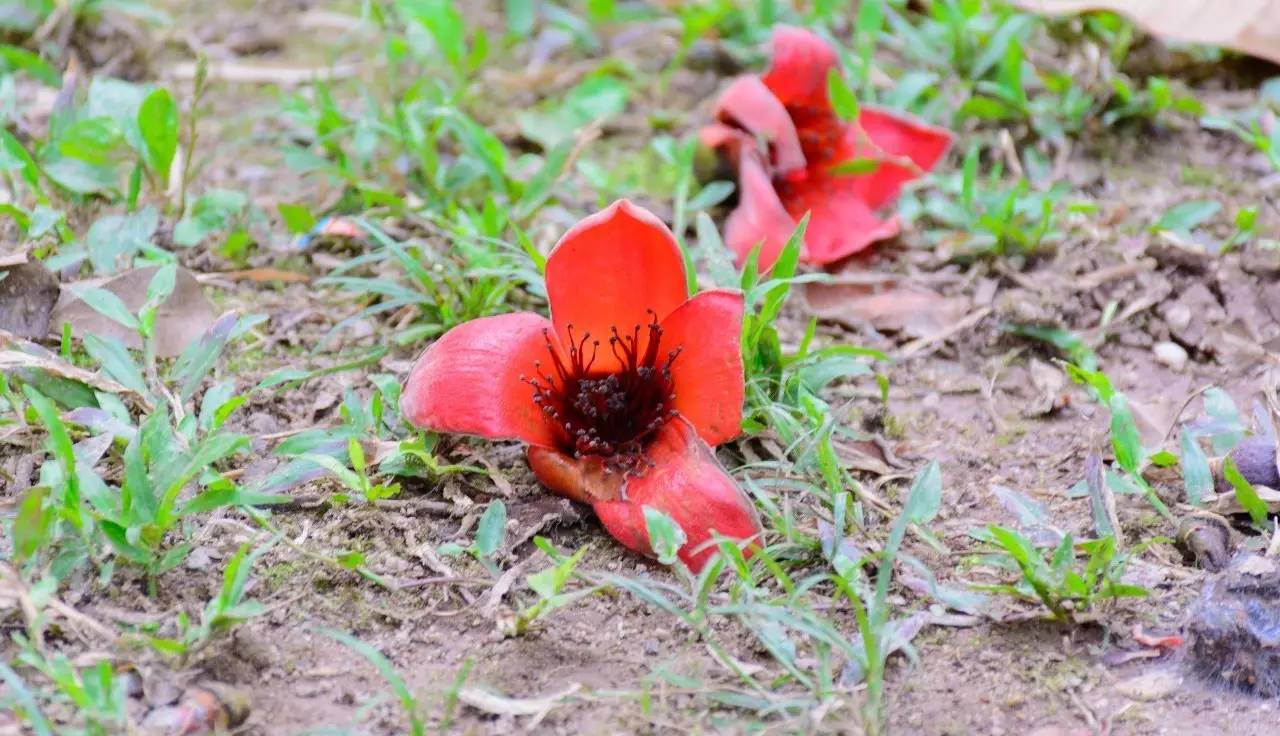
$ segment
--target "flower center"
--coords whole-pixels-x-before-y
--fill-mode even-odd
[[[676,414],[673,405],[675,397],[670,367],[683,348],[677,346],[662,354],[661,347],[662,330],[654,312],[650,310],[651,319],[647,327],[647,340],[641,342],[642,328],[639,324],[628,334],[622,334],[615,325],[606,344],[620,366],[614,371],[593,370],[602,343],[587,333],[575,338],[572,324],[567,329],[569,340],[567,362],[552,344],[549,332],[545,332],[550,360],[549,371],[539,361],[535,362],[538,378],[520,377],[533,387],[533,400],[557,430],[561,450],[574,456],[592,455],[608,458],[610,466],[623,470],[633,470],[639,460],[645,441]]]

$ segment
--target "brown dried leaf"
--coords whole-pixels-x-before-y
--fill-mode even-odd
[[[0,267],[0,329],[25,338],[39,338],[48,335],[52,311],[59,298],[60,286],[57,278],[39,260],[9,267]]]
[[[141,340],[137,333],[99,313],[74,294],[75,287],[98,287],[114,293],[135,313],[145,301],[148,286],[158,267],[143,267],[106,279],[86,280],[65,288],[53,313],[53,326],[56,330],[64,322],[70,322],[73,336],[80,338],[90,334],[117,341],[131,348],[142,348]],[[217,318],[214,308],[205,295],[195,275],[179,267],[172,294],[158,309],[155,324],[156,353],[160,358],[176,357],[191,342],[201,337]]]
[[[62,378],[79,382],[101,391],[117,395],[138,407],[150,410],[151,404],[147,398],[109,378],[86,370],[53,356],[36,354],[39,349],[24,341],[14,340],[5,331],[0,331],[0,373],[24,369],[34,369]],[[32,353],[20,349],[25,344]]]
[[[1206,44],[1226,48],[1280,63],[1280,0],[1124,0],[1015,0],[1015,4],[1025,9],[1046,14],[1071,14],[1089,11],[1107,11],[1125,15],[1154,36],[1182,42]]]
[[[968,308],[967,300],[960,298],[949,298],[923,287],[909,284],[879,289],[864,284],[844,283],[811,283],[806,285],[805,294],[810,311],[821,319],[832,320],[856,329],[869,325],[878,330],[889,332],[901,332],[913,337],[925,337],[940,333],[963,318]]]

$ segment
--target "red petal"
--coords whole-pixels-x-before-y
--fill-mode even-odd
[[[574,458],[554,448],[530,446],[527,452],[528,464],[541,484],[556,494],[583,503],[592,504],[603,501],[615,501],[622,498],[622,490],[625,479],[621,474],[608,469],[602,458],[594,456]]]
[[[885,155],[909,159],[916,167],[884,162],[871,174],[857,176],[859,194],[871,209],[876,209],[896,200],[904,184],[933,169],[946,153],[952,141],[952,134],[946,129],[928,125],[888,111],[863,107],[857,121],[875,149],[864,145],[859,150],[855,143],[847,158],[871,157],[880,158]]]
[[[769,270],[795,229],[796,221],[783,206],[774,185],[757,155],[742,156],[739,168],[739,204],[726,220],[724,231],[726,245],[736,253],[738,262],[743,262],[753,248],[762,243],[758,266],[763,270]]]
[[[595,503],[594,509],[606,529],[622,544],[642,554],[653,555],[642,510],[648,506],[667,514],[681,526],[687,539],[678,556],[696,573],[717,552],[712,533],[740,541],[748,555],[763,535],[759,519],[752,503],[719,463],[710,447],[699,438],[691,424],[678,417],[664,425],[647,448],[646,457],[652,464],[642,476],[629,478],[625,487],[626,500]]]
[[[715,114],[721,121],[744,128],[751,136],[759,136],[770,142],[772,150],[770,158],[778,171],[785,172],[804,168],[805,160],[795,126],[785,107],[757,76],[737,78],[722,94],[717,103]]]
[[[655,215],[623,199],[581,221],[563,236],[548,257],[545,273],[548,298],[554,325],[563,342],[568,342],[568,326],[572,324],[575,337],[580,341],[587,333],[602,343],[595,366],[598,370],[609,371],[619,364],[607,347],[607,341],[613,327],[623,332],[651,323],[650,309],[660,321],[687,300],[688,294],[683,256],[671,232]]]
[[[418,359],[405,382],[400,403],[402,413],[409,422],[426,430],[475,435],[491,439],[519,439],[534,445],[553,445],[554,438],[549,425],[532,399],[532,386],[520,380],[521,376],[536,377],[535,361],[546,362],[549,356],[547,342],[551,324],[545,317],[531,313],[515,313],[477,319],[454,327],[429,346]]]
[[[816,176],[808,179],[786,183],[784,190],[784,202],[791,215],[798,219],[808,212],[810,216],[805,235],[805,249],[801,260],[811,264],[826,264],[863,250],[876,241],[892,237],[900,231],[896,217],[888,220],[879,219],[863,199],[861,180],[866,177],[846,176],[836,177]]]
[[[773,93],[781,103],[789,107],[793,105],[815,106],[825,109],[829,107],[826,90],[828,72],[837,65],[836,51],[822,38],[809,30],[785,25],[779,25],[774,28],[772,39],[772,61],[770,69],[762,78],[764,83]]]
[[[744,297],[739,290],[718,289],[700,292],[662,321],[663,345],[680,346],[682,350],[671,367],[675,397],[674,408],[693,425],[702,439],[712,447],[740,435],[744,386],[741,340]]]

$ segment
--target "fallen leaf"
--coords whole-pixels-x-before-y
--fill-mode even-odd
[[[469,706],[490,714],[510,716],[540,716],[555,707],[564,703],[567,699],[580,690],[582,685],[574,683],[559,692],[544,697],[526,698],[509,697],[480,687],[463,687],[458,694],[458,699]]]
[[[1125,15],[1154,36],[1182,42],[1219,46],[1280,63],[1280,0],[1236,0],[1229,2],[1212,0],[1015,0],[1014,4],[1028,10],[1046,14],[1070,14],[1091,11],[1106,11]]]
[[[1174,693],[1182,685],[1182,676],[1173,670],[1156,670],[1117,683],[1115,688],[1118,693],[1130,699],[1146,701],[1152,701],[1162,699]]]
[[[1220,494],[1209,494],[1203,500],[1207,508],[1221,515],[1243,514],[1248,513],[1237,498],[1234,490]],[[1270,513],[1280,512],[1280,492],[1261,485],[1254,485],[1253,489]]]
[[[351,77],[358,73],[360,67],[355,64],[339,64],[321,67],[302,67],[246,63],[235,61],[224,61],[207,64],[207,74],[209,79],[228,83],[267,84],[290,86],[316,81],[326,81]],[[166,75],[173,80],[190,80],[195,78],[197,65],[191,62],[175,64]]]
[[[111,379],[89,371],[62,360],[35,345],[14,339],[0,330],[0,372],[34,370],[47,373],[57,378],[67,379],[107,393],[114,394],[129,401],[139,408],[151,409],[151,402],[141,394]]]
[[[865,284],[849,283],[809,283],[804,290],[809,310],[819,318],[838,322],[852,328],[862,328],[869,325],[880,331],[904,333],[913,337],[924,337],[937,334],[959,321],[968,309],[967,299],[945,297],[929,289],[914,285],[903,285],[880,289]]]
[[[197,276],[197,280],[201,282],[217,280],[226,280],[235,281],[246,280],[256,282],[269,282],[278,281],[291,283],[296,282],[306,282],[310,280],[310,276],[300,273],[273,268],[255,268],[244,270],[208,273]]]
[[[70,323],[72,335],[80,339],[90,334],[117,341],[130,348],[142,348],[142,340],[136,332],[98,312],[74,293],[80,288],[97,287],[117,295],[131,312],[135,312],[145,303],[148,286],[158,267],[143,267],[106,279],[87,280],[66,286],[53,313],[52,327],[56,332],[64,322]],[[162,358],[177,357],[190,342],[199,338],[214,322],[217,316],[212,305],[204,294],[197,278],[189,270],[178,268],[173,292],[157,311],[155,323],[156,354]]]
[[[58,279],[42,263],[35,261],[0,269],[0,328],[20,337],[29,338],[39,338],[48,334],[52,311],[58,300],[60,289]]]

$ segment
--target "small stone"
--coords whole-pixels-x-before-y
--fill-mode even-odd
[[[1182,684],[1182,676],[1173,671],[1167,670],[1159,670],[1140,675],[1117,683],[1115,687],[1120,694],[1133,700],[1152,701],[1162,699],[1174,693]]]
[[[190,552],[184,564],[188,570],[197,571],[201,571],[209,568],[212,563],[212,557],[208,549],[204,547],[195,547]]]
[[[1154,355],[1157,361],[1175,371],[1180,370],[1186,365],[1188,359],[1188,355],[1185,349],[1179,344],[1169,341],[1165,341],[1154,344],[1153,351]]]

